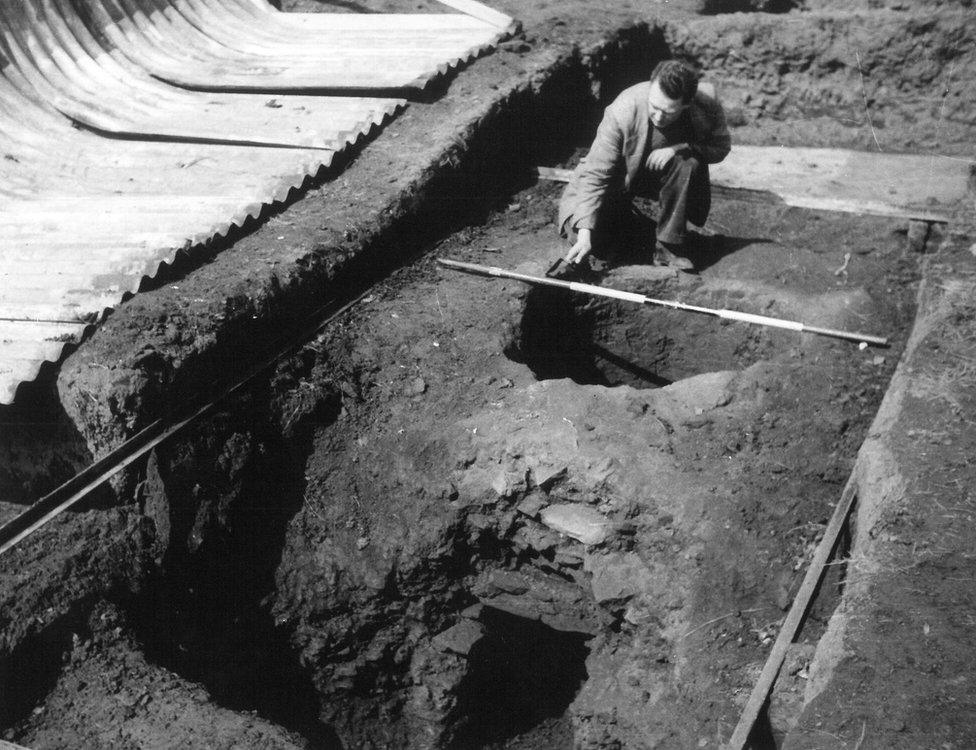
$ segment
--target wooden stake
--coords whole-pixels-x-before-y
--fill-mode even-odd
[[[746,747],[750,734],[761,711],[767,700],[784,661],[789,647],[794,640],[801,625],[852,508],[856,494],[856,484],[853,473],[847,483],[808,568],[801,586],[781,627],[762,671],[729,741],[724,750],[742,750]]]

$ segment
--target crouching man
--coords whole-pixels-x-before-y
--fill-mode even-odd
[[[699,74],[680,61],[668,60],[656,65],[649,80],[626,89],[607,107],[589,153],[575,171],[560,201],[558,225],[562,234],[574,243],[564,260],[577,264],[595,250],[597,256],[610,257],[625,251],[647,249],[656,265],[667,265],[689,272],[694,264],[684,255],[687,221],[702,227],[707,219],[711,199],[708,164],[721,162],[730,151],[731,143],[724,111],[706,84],[699,89]],[[633,195],[657,200],[659,209],[656,227],[631,205]]]

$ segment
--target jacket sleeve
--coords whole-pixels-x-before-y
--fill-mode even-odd
[[[731,139],[724,110],[716,98],[705,95],[699,95],[697,102],[703,112],[706,125],[702,130],[699,139],[696,143],[691,144],[691,150],[699,155],[705,163],[710,164],[721,162],[729,153],[731,149]]]
[[[606,110],[589,152],[575,173],[577,201],[571,212],[575,227],[579,229],[593,229],[596,224],[599,211],[608,192],[613,189],[614,181],[621,182],[626,168],[622,151],[624,133],[616,112],[611,104]]]

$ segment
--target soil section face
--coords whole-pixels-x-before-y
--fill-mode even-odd
[[[838,746],[893,748],[929,746],[960,748],[970,745],[976,732],[971,672],[973,576],[971,541],[973,467],[968,459],[976,436],[970,418],[973,394],[973,286],[976,270],[970,235],[952,233],[926,265],[918,318],[904,358],[858,458],[857,476],[860,488],[854,548],[845,596],[819,648],[807,690],[808,706],[785,748],[823,748],[826,736]]]
[[[731,727],[840,489],[896,359],[893,352],[858,351],[856,346],[643,309],[628,310],[500,282],[447,277],[428,262],[398,279],[395,294],[377,294],[354,311],[353,338],[337,326],[317,346],[342,391],[356,394],[330,429],[320,434],[306,468],[305,502],[286,534],[274,608],[322,665],[315,683],[328,690],[345,683],[371,698],[331,718],[352,744],[409,741],[401,734],[361,737],[362,727],[380,728],[375,699],[381,695],[424,726],[438,726],[443,743],[463,734],[469,716],[460,697],[478,673],[477,647],[492,634],[484,612],[498,609],[554,629],[587,634],[586,682],[568,710],[578,747],[609,747],[650,741],[650,746],[715,746]],[[698,279],[639,264],[616,269],[602,283],[664,297],[804,319],[834,327],[877,326],[903,332],[912,315],[912,262],[902,259],[903,239],[887,221],[843,222],[848,242],[872,249],[838,276],[844,255],[826,233],[808,231],[827,217],[728,203],[714,217],[731,234],[700,241],[711,264]],[[462,259],[491,257],[492,264],[542,272],[539,253],[555,252],[551,222],[555,187],[515,195],[510,209],[440,245],[438,253]],[[837,590],[828,586],[795,657],[796,666],[777,697],[773,731],[785,732],[795,718],[806,665]],[[553,365],[556,351],[574,352],[560,378],[540,381],[516,360],[531,360],[547,341],[552,348],[541,360]],[[414,651],[403,663],[400,697],[390,696],[389,669],[377,673],[372,658],[406,644]],[[775,237],[749,238],[748,228],[762,225]],[[770,263],[788,254],[791,264]]]
[[[637,263],[614,269],[601,283],[664,297],[894,335],[895,349],[860,351],[852,344],[643,308],[630,309],[502,282],[455,276],[426,259],[392,276],[277,372],[264,399],[246,400],[206,432],[157,451],[150,468],[143,502],[157,529],[167,529],[166,575],[125,601],[139,639],[160,664],[201,682],[222,703],[275,716],[274,702],[235,692],[235,686],[257,682],[274,694],[288,673],[317,697],[317,716],[345,746],[482,746],[510,742],[539,747],[614,747],[652,741],[661,746],[717,746],[737,717],[887,383],[912,313],[914,266],[896,222],[822,215],[722,201],[712,221],[723,233],[697,239],[704,272],[697,278]],[[540,273],[560,248],[552,224],[558,187],[544,184],[515,195],[503,210],[440,243],[436,253]],[[808,663],[837,596],[837,579],[827,586],[775,698],[771,732],[783,735],[797,719]],[[271,677],[261,653],[276,641],[294,665]],[[530,362],[556,363],[556,351],[577,351],[562,371],[539,380]],[[841,274],[844,251],[863,249]]]

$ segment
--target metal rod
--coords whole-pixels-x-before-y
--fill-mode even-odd
[[[529,275],[490,266],[438,258],[439,263],[449,268],[473,274],[513,279],[533,284],[559,287],[572,291],[642,304],[660,306],[673,309],[715,316],[720,318],[844,339],[879,346],[889,346],[888,338],[862,333],[806,325],[799,322],[725,309],[716,309],[682,303],[677,301],[655,299],[640,294],[582,283]]]
[[[74,476],[0,527],[0,556],[15,547],[19,542],[91,494],[93,490],[157,446],[195,422],[213,412],[220,402],[247,386],[256,377],[296,350],[340,315],[367,295],[373,287],[370,286],[348,302],[342,303],[335,301],[326,304],[311,316],[311,326],[300,333],[298,337],[284,344],[272,355],[255,366],[240,379],[233,382],[202,406],[155,420],[100,459]]]

